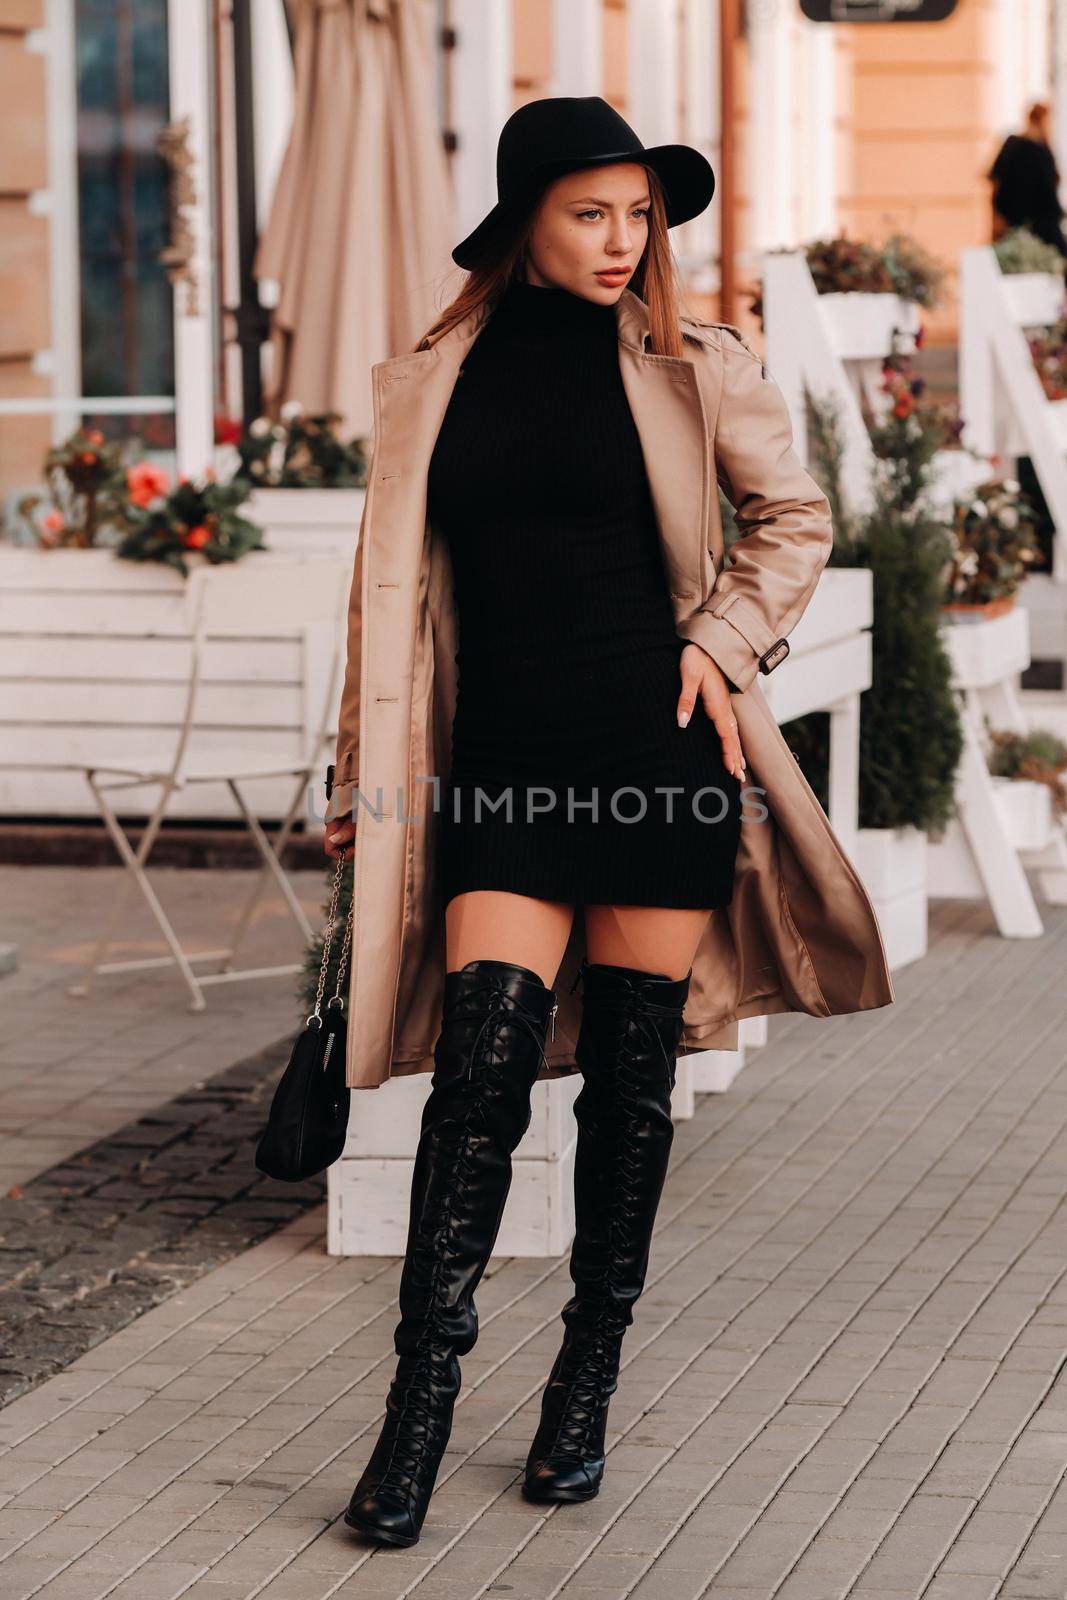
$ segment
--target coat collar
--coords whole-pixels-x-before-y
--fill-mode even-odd
[[[490,314],[485,304],[476,307],[425,350],[404,353],[375,364],[376,368],[387,369],[411,363],[426,365],[435,354],[444,354],[452,345],[469,346]],[[618,339],[621,344],[639,354],[646,354],[650,331],[648,309],[644,301],[630,289],[625,288],[614,306]],[[711,330],[715,325],[699,322],[691,318],[683,318],[682,337],[694,343],[711,344],[716,341]]]
[[[711,440],[711,419],[693,359],[659,354],[646,349],[649,331],[647,307],[637,295],[625,288],[615,305],[621,376],[641,444],[659,528],[669,592],[677,602],[698,601],[715,479]],[[407,514],[421,527],[426,510],[426,481],[431,454],[463,359],[490,313],[484,304],[475,308],[426,350],[405,353],[374,365],[375,471],[378,495],[387,494],[391,508],[381,525],[395,530]],[[717,336],[688,319],[683,333],[696,345],[712,344]]]

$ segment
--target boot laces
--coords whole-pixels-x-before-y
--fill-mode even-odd
[[[560,1366],[570,1374],[552,1450],[587,1454],[591,1435],[610,1396],[607,1390],[617,1377],[621,1343],[627,1322],[610,1302],[603,1306],[591,1324],[582,1328],[568,1344]],[[622,1025],[616,1055],[620,1100],[639,1093],[641,1075],[634,1069],[644,1053],[659,1057],[664,1067],[664,1085],[669,1093],[675,1085],[676,1061],[664,1042],[662,1023],[682,1021],[685,1005],[660,1002],[629,985],[616,994],[599,997],[599,1009],[616,1017]],[[627,1119],[624,1114],[616,1126],[614,1176],[608,1202],[611,1219],[599,1289],[610,1293],[611,1269],[620,1232],[624,1234],[629,1208],[621,1202],[628,1185]],[[634,1046],[642,1040],[645,1052]]]
[[[501,980],[494,978],[481,985],[465,990],[461,997],[443,1014],[446,1022],[465,1021],[472,1001],[479,1010],[484,1002],[485,1015],[469,1051],[464,1081],[472,1080],[475,1059],[494,1067],[498,1066],[493,1043],[483,1050],[483,1041],[502,1026],[520,1026],[530,1035],[538,1050],[540,1062],[547,1066],[544,1044],[545,1027],[534,1013],[508,991]],[[554,1001],[550,1013],[550,1023],[554,1032],[554,1023],[558,1002]]]
[[[402,1392],[393,1424],[394,1430],[388,1463],[378,1479],[378,1489],[395,1488],[407,1494],[417,1478],[432,1437],[432,1411],[435,1388],[448,1378],[451,1350],[434,1341],[433,1323],[439,1276],[451,1243],[451,1215],[445,1218],[444,1241],[433,1270],[426,1323],[416,1342],[418,1353],[411,1368],[402,1376]],[[464,1078],[466,1085],[472,1083],[475,1060],[488,1070],[500,1070],[494,1048],[479,1049],[488,1031],[507,1024],[522,1026],[536,1042],[541,1061],[546,1061],[542,1044],[544,1028],[537,1016],[507,991],[500,979],[494,979],[466,990],[457,1002],[443,1012],[445,1023],[467,1020],[471,1003],[479,1010],[484,1002],[485,1015],[469,1051]],[[457,1154],[458,1167],[462,1167],[467,1152],[465,1144]],[[553,1024],[557,1005],[554,1000],[550,1016]]]
[[[664,1080],[668,1088],[673,1089],[676,1071],[676,1058],[666,1047],[661,1024],[672,1020],[680,1021],[684,1014],[684,1005],[673,1005],[653,1000],[631,989],[617,997],[606,998],[599,1002],[601,1010],[619,1018],[623,1024],[619,1048],[621,1081],[626,1083],[636,1034],[643,1042],[645,1047],[660,1058],[664,1067]]]
[[[449,1350],[431,1342],[427,1333],[419,1341],[420,1349],[409,1371],[404,1373],[401,1380],[402,1390],[393,1422],[393,1437],[388,1464],[378,1479],[378,1489],[393,1488],[409,1493],[418,1475],[433,1434],[432,1409],[435,1389],[449,1379]]]
[[[570,1335],[561,1363],[561,1377],[566,1376],[567,1389],[562,1401],[559,1422],[549,1453],[588,1455],[592,1431],[598,1426],[618,1374],[621,1342],[625,1329],[609,1306],[601,1313],[593,1324]]]

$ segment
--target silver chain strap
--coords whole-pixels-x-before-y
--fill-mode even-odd
[[[332,943],[337,921],[337,907],[345,862],[342,856],[338,858],[332,887],[330,904],[323,935],[323,950],[314,1009],[306,1020],[309,1025],[314,1017],[322,1024],[321,1008],[326,982]],[[350,949],[354,915],[354,896],[346,921],[335,991],[329,1003],[343,1005],[342,984]]]

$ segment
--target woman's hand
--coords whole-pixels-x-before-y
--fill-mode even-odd
[[[699,693],[708,717],[714,725],[722,741],[724,762],[728,770],[741,781],[746,775],[746,766],[737,731],[737,723],[732,711],[728,681],[714,660],[697,644],[690,642],[685,644],[680,656],[682,687],[677,706],[678,724],[683,727],[687,726]]]
[[[351,855],[350,847],[355,835],[355,820],[350,816],[343,816],[328,820],[325,825],[324,846],[326,854],[332,859],[349,859]]]

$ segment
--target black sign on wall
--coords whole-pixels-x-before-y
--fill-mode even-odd
[[[955,11],[958,0],[800,0],[802,14],[812,21],[853,23],[872,22],[933,22],[945,20]]]

